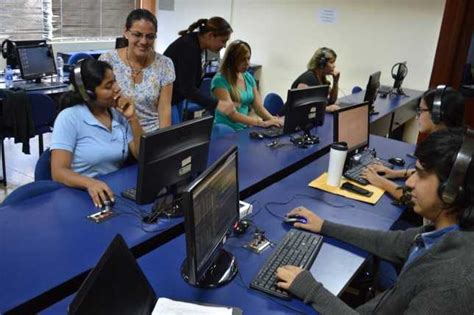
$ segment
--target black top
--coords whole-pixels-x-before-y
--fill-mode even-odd
[[[169,45],[163,54],[172,59],[175,68],[176,78],[173,84],[172,104],[176,104],[186,99],[205,107],[209,110],[214,110],[217,106],[218,100],[206,96],[200,93],[199,88],[203,74],[201,59],[202,50],[199,45],[198,34],[194,32],[181,36]]]
[[[320,82],[314,72],[310,70],[307,70],[307,71],[303,73],[295,80],[291,86],[291,89],[295,89],[301,83],[306,84],[308,87],[321,85],[325,83]]]

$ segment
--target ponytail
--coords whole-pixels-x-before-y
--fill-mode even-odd
[[[230,35],[233,31],[229,23],[224,19],[220,17],[213,17],[209,19],[202,18],[198,20],[190,25],[188,29],[180,31],[178,34],[181,36],[192,33],[198,28],[198,34],[202,35],[206,33],[211,32],[216,36],[226,36]]]

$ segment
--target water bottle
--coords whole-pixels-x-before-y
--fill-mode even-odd
[[[5,86],[8,89],[13,87],[13,71],[10,65],[7,65],[7,66],[4,72]]]
[[[57,81],[59,82],[63,82],[64,78],[64,62],[63,58],[59,55],[57,57]]]

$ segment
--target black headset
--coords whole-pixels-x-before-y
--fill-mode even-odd
[[[248,49],[250,53],[251,54],[252,54],[250,45],[246,42],[241,40],[237,40],[233,42],[233,45],[227,53],[228,62],[228,66],[230,67],[235,64],[235,59],[233,56],[233,54],[236,50],[239,45],[245,45]]]
[[[434,98],[433,102],[431,118],[432,118],[433,123],[438,124],[443,120],[444,114],[445,108],[444,110],[443,99],[447,89],[447,85],[438,85],[436,89]]]
[[[322,69],[326,66],[330,59],[329,52],[330,54],[330,50],[328,48],[324,47],[322,47],[321,50],[321,56],[322,57],[318,58],[318,66],[321,70]]]
[[[92,100],[96,100],[96,96],[95,92],[90,90],[86,89],[82,78],[81,68],[82,64],[86,59],[81,59],[75,66],[73,70],[73,78],[74,78],[73,82],[72,82],[75,89],[80,95],[84,100],[87,104],[88,103]]]
[[[474,129],[467,128],[466,132],[465,132],[462,145],[456,156],[456,159],[451,169],[448,179],[440,184],[438,188],[438,194],[441,200],[447,205],[462,204],[466,202],[466,197],[465,182],[467,173],[473,158],[474,150]],[[460,222],[464,220],[473,220],[473,211],[474,205],[470,204],[467,209],[465,209],[461,217]]]

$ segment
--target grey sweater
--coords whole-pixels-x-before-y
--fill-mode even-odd
[[[311,304],[316,310],[322,314],[445,314],[449,312],[456,314],[474,314],[474,232],[470,231],[460,230],[448,233],[424,254],[417,258],[407,266],[399,276],[394,286],[356,309],[352,309],[337,297],[324,288],[321,283],[317,282],[307,270],[297,276],[289,289],[292,294]],[[324,221],[321,234],[336,238],[359,247],[375,255],[392,262],[397,265],[402,266],[408,258],[410,248],[416,235],[426,231],[426,227],[410,229],[403,231],[390,231],[386,232],[357,228]]]

